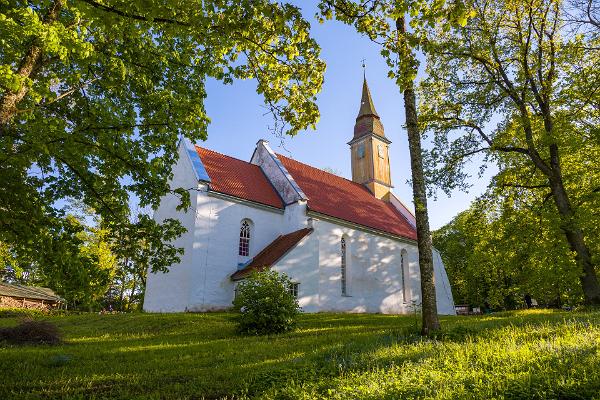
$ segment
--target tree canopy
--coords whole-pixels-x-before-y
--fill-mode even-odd
[[[588,222],[592,216],[584,203],[597,203],[598,149],[600,58],[598,35],[569,18],[572,7],[559,0],[472,0],[469,4],[471,17],[465,26],[448,29],[430,28],[425,45],[428,56],[427,77],[421,84],[421,111],[423,128],[433,135],[434,148],[429,154],[433,181],[448,191],[464,185],[466,176],[463,166],[476,155],[483,155],[485,161],[496,163],[500,171],[492,183],[493,187],[520,201],[536,198],[542,203],[550,199],[560,227],[558,232],[564,236],[575,260],[586,303],[600,305],[600,289],[596,269],[598,262],[595,229]],[[544,230],[553,231],[549,225]]]
[[[324,64],[319,58],[319,47],[309,34],[309,25],[296,6],[265,0],[247,1],[45,0],[0,2],[0,203],[0,241],[16,250],[39,255],[40,242],[47,234],[60,231],[63,200],[69,198],[80,200],[99,215],[108,230],[119,231],[122,238],[135,231],[146,235],[145,243],[159,244],[181,231],[176,221],[166,221],[161,228],[149,218],[138,220],[137,225],[130,223],[129,204],[133,197],[144,207],[157,205],[161,197],[173,189],[181,198],[181,207],[189,206],[187,188],[168,188],[180,136],[195,141],[205,139],[209,120],[204,107],[206,79],[212,78],[227,84],[237,79],[256,79],[258,92],[279,123],[281,131],[292,135],[305,128],[314,126],[320,116],[314,99],[322,84]],[[166,245],[157,253],[159,269],[173,261],[173,249]]]

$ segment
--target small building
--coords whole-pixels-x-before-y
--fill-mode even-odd
[[[62,298],[58,296],[49,288],[11,284],[0,282],[0,309],[5,308],[19,308],[45,310],[56,308],[65,302]]]

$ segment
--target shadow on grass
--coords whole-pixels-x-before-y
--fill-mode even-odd
[[[494,371],[493,358],[481,362],[482,373],[465,373],[464,377],[443,363],[463,363],[461,348],[468,348],[479,341],[482,346],[511,334],[507,344],[551,338],[566,319],[583,325],[592,315],[598,322],[598,314],[516,314],[503,316],[443,318],[445,330],[437,340],[421,339],[411,317],[404,316],[320,314],[303,316],[298,331],[282,335],[246,337],[235,335],[232,314],[209,314],[88,316],[66,317],[56,321],[66,332],[70,344],[50,349],[23,349],[1,348],[0,365],[4,378],[0,384],[0,398],[79,398],[91,396],[121,398],[217,398],[246,395],[250,397],[270,396],[283,388],[315,388],[317,396],[330,388],[351,387],[376,370],[384,374],[418,374],[420,366],[430,366],[421,373],[444,374],[456,373],[455,384],[468,387]],[[539,355],[531,362],[525,360],[516,367],[506,366],[505,385],[513,375],[513,387],[532,381],[531,388],[549,390],[549,381],[535,372],[543,366],[565,381],[560,388],[597,388],[593,383],[577,385],[559,362],[561,358],[585,363],[590,366],[599,367],[592,351],[574,347],[569,354],[559,348],[538,349]],[[53,365],[51,359],[67,355],[67,360]],[[428,388],[426,381],[418,389],[415,383],[415,394]],[[383,386],[381,394],[397,393]],[[355,375],[356,383],[347,377]],[[402,369],[411,365],[412,370]]]

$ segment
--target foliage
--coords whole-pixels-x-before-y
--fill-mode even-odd
[[[156,206],[162,196],[172,192],[180,197],[182,208],[190,206],[188,188],[170,188],[171,168],[176,159],[178,141],[182,136],[194,141],[205,139],[209,118],[204,109],[206,94],[205,81],[210,78],[229,84],[236,79],[254,79],[267,107],[276,117],[282,132],[292,134],[316,124],[319,114],[314,99],[322,84],[324,64],[319,58],[320,48],[309,35],[309,24],[294,5],[266,0],[234,2],[189,0],[164,2],[141,0],[78,1],[54,0],[0,2],[0,222],[0,242],[10,246],[11,250],[34,258],[47,248],[47,227],[57,226],[65,215],[60,206],[66,197],[80,200],[98,214],[109,231],[124,230],[122,238],[136,231],[136,242],[151,246],[166,241],[182,228],[177,221],[168,220],[161,226],[150,219],[140,220],[141,227],[130,222],[129,204],[132,199],[139,200],[141,207]],[[168,265],[174,249],[166,244],[156,249],[153,266]]]
[[[319,3],[321,20],[335,18],[340,21],[353,26],[360,33],[366,35],[381,46],[381,54],[390,68],[388,76],[395,80],[404,97],[404,107],[410,154],[412,184],[418,242],[422,313],[422,334],[427,335],[441,329],[437,313],[437,305],[434,278],[432,249],[427,202],[426,183],[424,176],[422,152],[414,85],[419,64],[414,53],[420,49],[421,33],[423,26],[441,22],[451,25],[457,23],[455,16],[464,14],[465,10],[460,1],[446,5],[445,2],[421,0],[396,1],[378,0],[366,2],[357,2],[350,0],[324,0]],[[410,33],[406,28],[406,16],[409,12],[411,19],[411,25],[414,31]]]
[[[310,398],[359,399],[540,398],[594,398],[600,390],[600,360],[597,349],[600,344],[600,314],[536,311],[495,313],[491,316],[441,317],[445,334],[436,340],[422,339],[414,329],[412,316],[340,314],[306,314],[300,316],[297,331],[268,338],[236,335],[235,314],[159,314],[71,315],[47,318],[64,332],[66,344],[49,347],[2,347],[0,365],[4,379],[0,380],[0,398],[18,398],[26,400],[47,396],[71,399],[88,397],[125,399],[136,398],[210,398],[305,399]],[[16,321],[1,319],[0,326],[11,326]],[[56,359],[67,359],[65,363],[57,365]]]
[[[234,308],[240,313],[237,319],[239,331],[243,333],[256,334],[283,333],[294,329],[300,310],[297,300],[291,292],[292,281],[285,275],[272,270],[260,272],[255,272],[250,276],[239,283],[236,288],[236,296],[234,300]]]
[[[24,319],[17,326],[0,328],[0,341],[4,340],[10,343],[17,344],[59,344],[61,341],[61,334],[56,325],[52,322],[40,320]]]
[[[600,285],[597,278],[598,248],[595,240],[598,220],[592,205],[597,205],[600,193],[596,183],[600,172],[597,161],[600,93],[596,90],[600,82],[599,37],[570,19],[568,6],[561,1],[472,0],[467,4],[472,11],[470,20],[464,26],[443,30],[432,26],[427,34],[427,78],[420,84],[422,127],[433,136],[434,147],[429,154],[431,181],[447,191],[468,187],[464,167],[474,160],[483,168],[491,164],[497,166],[499,172],[492,183],[491,193],[501,203],[506,200],[541,210],[544,235],[561,235],[566,239],[575,263],[569,276],[579,274],[586,304],[600,302]],[[556,238],[548,238],[544,246],[563,240]]]
[[[495,309],[512,309],[524,306],[524,295],[528,293],[541,304],[557,307],[582,303],[582,294],[572,256],[565,239],[560,233],[554,212],[540,214],[527,207],[518,208],[507,199],[497,205],[498,199],[487,198],[480,200],[454,218],[451,222],[433,233],[434,246],[440,251],[453,291],[455,303]]]
[[[0,318],[9,318],[22,317],[20,318],[26,317],[31,318],[36,317],[40,317],[48,314],[49,311],[37,309],[15,308],[2,308],[0,311]]]
[[[169,265],[178,261],[182,250],[162,240],[173,240],[183,232],[183,228],[166,220],[162,225],[155,226],[149,216],[138,212],[138,219],[129,221],[125,226],[103,222],[90,210],[75,201],[67,209],[70,213],[64,218],[54,219],[55,226],[46,226],[44,240],[38,240],[38,244],[43,245],[36,254],[21,253],[16,249],[0,243],[0,259],[5,271],[0,278],[6,281],[15,281],[25,284],[49,287],[66,300],[69,309],[90,310],[98,310],[102,308],[110,308],[123,311],[136,309],[142,303],[147,271],[167,272]]]
[[[446,29],[452,26],[464,25],[470,15],[470,10],[464,1],[455,1],[405,0],[401,1],[385,0],[359,1],[347,0],[320,0],[319,5],[320,12],[318,16],[321,23],[332,18],[354,26],[357,32],[366,36],[381,47],[380,53],[389,67],[388,77],[394,80],[402,92],[417,79],[419,63],[415,53],[424,49],[424,34],[429,27],[436,26]],[[397,19],[409,16],[408,21],[411,29],[401,32],[397,31]]]
[[[170,265],[179,261],[179,256],[183,253],[182,249],[174,247],[170,242],[184,232],[184,228],[171,221],[165,221],[158,229],[154,230],[152,219],[147,215],[138,212],[136,220],[131,220],[129,224],[122,226],[114,224],[109,227],[109,244],[117,262],[117,267],[110,288],[105,300],[105,306],[123,311],[130,310],[140,306],[143,300],[146,278],[148,271],[166,273]]]
[[[50,287],[60,296],[66,299],[70,307],[91,308],[102,298],[109,285],[116,268],[116,260],[106,240],[107,231],[101,229],[89,228],[84,225],[74,217],[68,216],[62,222],[61,226],[52,232],[52,240],[47,251],[43,252],[45,259],[38,262],[37,267],[32,272],[34,276],[32,280],[44,286]]]

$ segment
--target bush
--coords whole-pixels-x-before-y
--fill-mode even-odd
[[[38,317],[47,315],[50,312],[48,311],[36,309],[16,308],[4,308],[0,310],[0,318],[28,317],[29,318]]]
[[[238,329],[241,333],[256,334],[283,333],[294,329],[297,317],[300,312],[298,302],[290,290],[292,283],[286,274],[279,274],[274,271],[263,271],[265,272],[254,273],[248,278],[238,284],[234,306],[240,313],[237,319],[238,323]]]
[[[14,327],[0,328],[0,341],[4,340],[11,343],[18,344],[59,344],[62,340],[60,332],[56,326],[52,323],[45,321],[26,319]]]

